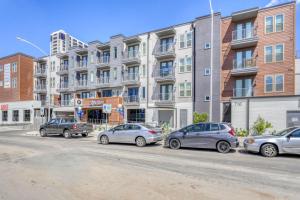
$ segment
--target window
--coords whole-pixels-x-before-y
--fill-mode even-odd
[[[187,47],[191,47],[192,45],[192,33],[190,32],[188,33],[187,34]]]
[[[192,59],[191,57],[187,57],[185,58],[181,58],[179,61],[179,69],[181,73],[186,72],[191,72],[192,68]]]
[[[84,99],[89,98],[90,94],[89,92],[82,92],[81,94],[81,98]]]
[[[214,123],[212,123],[210,127],[210,131],[218,131],[219,129],[219,125]]]
[[[3,87],[3,81],[1,79],[0,83],[0,87]]]
[[[102,96],[105,97],[111,97],[112,95],[112,90],[103,90],[102,92]]]
[[[144,41],[142,44],[143,52],[144,57],[145,56],[147,51],[146,47],[146,43]]]
[[[119,131],[124,130],[125,126],[126,125],[122,125],[118,126],[112,129],[115,131]]]
[[[143,77],[146,77],[146,65],[142,65]]]
[[[142,87],[142,98],[145,99],[146,97],[146,87]]]
[[[23,118],[24,122],[27,122],[31,120],[30,117],[31,117],[30,112],[30,110],[24,110],[24,120]]]
[[[192,61],[191,57],[187,57],[186,60],[186,72],[191,72],[192,68]]]
[[[283,20],[284,22],[283,16],[281,13],[280,15],[276,15],[275,20],[276,28],[276,32],[280,32],[283,31]]]
[[[271,46],[266,46],[265,49],[265,63],[269,63],[272,62],[273,52],[272,54],[273,50],[273,47]]]
[[[204,48],[205,49],[210,49],[211,47],[210,48],[210,43],[205,43]]]
[[[116,81],[117,79],[117,68],[114,68],[113,71],[113,77]]]
[[[114,57],[116,60],[117,56],[117,47],[114,47]]]
[[[204,71],[204,76],[209,76],[210,74],[210,68],[205,68]]]
[[[294,131],[291,135],[290,133],[290,137],[296,138],[294,137],[299,138],[300,138],[300,130],[298,130]]]
[[[210,96],[205,96],[204,101],[210,101]]]
[[[179,66],[180,72],[184,72],[185,70],[185,59],[183,58],[181,58],[179,62]]]
[[[12,121],[17,122],[19,121],[19,111],[17,110],[13,110],[13,116]]]
[[[182,97],[190,97],[192,95],[192,91],[191,84],[190,82],[186,82],[184,83],[180,83],[179,86],[179,96]]]
[[[273,31],[273,16],[269,16],[265,18],[265,32],[268,33],[272,33]]]
[[[185,46],[185,40],[184,42],[185,38],[184,34],[181,34],[180,37],[180,48],[184,48]]]
[[[12,81],[12,88],[16,88],[17,86],[17,82],[16,78],[13,78]]]
[[[13,72],[17,72],[17,63],[15,62],[13,63],[12,64],[12,70]]]
[[[90,59],[90,63],[94,63],[94,51],[92,51],[91,54]]]
[[[2,121],[8,121],[8,111],[2,111]]]
[[[283,92],[284,90],[284,76],[281,74],[278,74],[274,75],[266,75],[265,78],[265,92]]]
[[[278,44],[277,46],[276,44],[275,50],[276,58],[276,62],[283,61],[283,48],[284,50],[283,44]]]

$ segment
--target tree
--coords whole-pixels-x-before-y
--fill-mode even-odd
[[[208,114],[206,113],[200,113],[194,112],[193,115],[193,122],[194,124],[202,122],[207,122],[208,120]]]
[[[261,135],[268,129],[273,127],[271,123],[267,121],[260,116],[259,115],[257,119],[254,123],[251,129],[252,129],[253,133],[258,134],[256,135]]]

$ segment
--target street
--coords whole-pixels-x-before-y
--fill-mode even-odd
[[[189,149],[171,150],[163,147],[159,144],[139,148],[134,145],[114,144],[105,145],[97,144],[96,138],[91,136],[86,138],[78,137],[67,139],[59,136],[55,136],[42,138],[38,136],[27,136],[23,130],[8,130],[0,132],[0,199],[16,200],[21,199],[27,200],[44,199],[126,199],[131,200],[164,199],[203,199],[207,200],[212,199],[299,199],[300,193],[300,156],[285,155],[274,158],[265,158],[259,155],[244,152],[241,148],[226,154],[221,154],[211,150],[201,150]]]

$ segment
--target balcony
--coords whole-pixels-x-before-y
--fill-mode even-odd
[[[250,58],[252,59],[244,59],[238,63],[236,59],[234,60],[233,61],[233,68],[231,72],[231,75],[234,76],[244,76],[253,75],[257,74],[258,70],[258,67],[256,65],[256,59],[254,58]]]
[[[102,56],[97,58],[97,62],[96,63],[99,68],[105,68],[110,66],[110,56]]]
[[[88,89],[88,80],[82,79],[83,80],[78,80],[75,85],[75,89],[78,90],[84,90]]]
[[[129,96],[123,96],[123,101],[125,105],[130,106],[138,106],[140,103],[140,97],[137,95],[131,95]]]
[[[47,88],[45,84],[40,84],[42,85],[39,84],[35,86],[34,91],[36,93],[46,93],[47,92]]]
[[[70,100],[61,100],[57,103],[60,104],[57,106],[62,107],[73,107],[74,105],[74,101]]]
[[[175,56],[175,45],[174,43],[171,43],[167,44],[157,45],[154,50],[154,55],[156,58],[157,59],[164,59],[175,58],[176,54]]]
[[[110,79],[110,77],[108,76],[102,76],[104,77],[97,78],[95,85],[95,88],[106,88],[111,86]]]
[[[257,7],[253,8],[252,8],[244,10],[239,11],[232,13],[232,21],[234,22],[241,21],[254,18],[257,17],[258,12],[259,8]]]
[[[140,64],[139,63],[141,62],[140,57],[139,50],[131,50],[129,51],[125,51],[123,55],[123,58],[122,63],[126,65]]]
[[[69,90],[69,86],[68,82],[62,82],[58,84],[57,91],[60,92],[65,92]]]
[[[233,91],[233,97],[239,98],[240,97],[250,97],[254,95],[254,91],[253,87],[250,87],[246,88],[234,88]]]
[[[46,77],[47,75],[46,69],[42,68],[37,68],[35,71],[35,72],[34,76],[37,77]]]
[[[171,68],[166,68],[158,69],[154,71],[154,78],[156,82],[175,82],[176,78],[175,80],[175,70],[172,66]]]
[[[256,45],[258,41],[258,37],[256,33],[256,30],[253,28],[249,29],[249,28],[247,29],[235,30],[232,32],[232,36],[231,47],[233,49],[244,48],[251,47]]]
[[[175,97],[174,93],[160,93],[155,96],[155,104],[158,106],[166,106],[173,107],[175,103]]]
[[[68,70],[69,68],[68,64],[61,64],[58,71],[57,72],[58,75],[68,74]]]
[[[139,73],[125,73],[123,76],[123,81],[122,79],[123,84],[128,85],[135,85],[140,84],[140,80]]]
[[[87,71],[88,69],[87,61],[86,60],[82,60],[78,62],[76,62],[75,69],[77,71]]]

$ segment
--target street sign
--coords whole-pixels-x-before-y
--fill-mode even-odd
[[[45,111],[44,107],[41,107],[40,110],[40,115],[43,116],[44,116],[45,112]]]
[[[103,104],[103,112],[106,113],[111,113],[112,109],[112,104]]]

